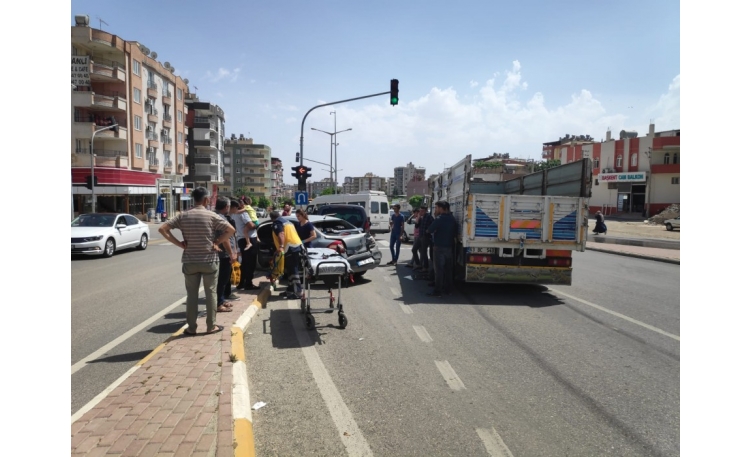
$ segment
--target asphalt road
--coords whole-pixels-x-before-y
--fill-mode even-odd
[[[589,251],[574,254],[574,285],[545,288],[532,286],[492,287],[479,285],[462,287],[453,296],[435,300],[425,295],[427,283],[406,278],[412,271],[404,267],[382,267],[367,273],[363,282],[341,291],[349,326],[339,330],[335,314],[316,314],[317,330],[307,331],[297,303],[274,297],[251,325],[245,338],[252,404],[264,401],[267,405],[252,413],[258,455],[502,455],[506,456],[679,455],[680,421],[679,266]],[[325,296],[325,290],[318,290],[313,296]],[[323,300],[313,307],[328,306]]]
[[[109,259],[89,257],[71,257],[71,364],[73,368],[88,356],[173,304],[178,304],[175,308],[125,339],[110,350],[83,364],[71,377],[71,414],[77,411],[133,366],[184,324],[185,320],[185,308],[183,304],[185,295],[184,280],[180,268],[181,250],[162,239],[158,232],[158,225],[151,224],[151,240],[146,251],[129,250],[119,252]]]

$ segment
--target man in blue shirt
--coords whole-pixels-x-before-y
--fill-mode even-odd
[[[427,230],[433,236],[434,252],[433,262],[435,274],[435,290],[427,294],[436,297],[440,297],[444,294],[449,295],[452,293],[453,285],[453,258],[454,244],[457,234],[457,225],[453,216],[450,211],[449,203],[445,201],[437,201],[435,211],[437,217]]]
[[[393,261],[387,263],[387,265],[393,265],[397,264],[400,251],[401,242],[404,232],[405,218],[400,212],[400,205],[398,204],[393,205],[394,213],[390,218],[390,249]]]

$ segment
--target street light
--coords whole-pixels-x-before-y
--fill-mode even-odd
[[[334,181],[334,171],[337,166],[337,160],[334,162],[333,150],[334,146],[334,136],[340,133],[353,130],[351,128],[340,131],[336,131],[332,132],[323,131],[315,128],[310,129],[313,130],[328,134],[330,135],[331,139],[331,153],[330,151],[331,159],[331,163],[335,164],[332,168],[330,177],[331,181]],[[336,175],[336,181],[334,186],[337,194],[337,172]]]
[[[97,182],[94,172],[94,164],[95,160],[94,155],[94,147],[93,149],[94,139],[95,135],[101,132],[108,130],[112,130],[119,134],[119,125],[116,121],[114,117],[110,116],[108,121],[112,122],[112,125],[96,130],[92,134],[90,145],[91,163],[91,180],[92,202],[92,213],[96,213],[96,197],[95,190]]]

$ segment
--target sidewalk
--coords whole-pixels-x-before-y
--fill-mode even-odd
[[[249,395],[244,399],[241,383],[247,379],[233,380],[233,362],[241,363],[244,373],[244,353],[242,336],[252,317],[267,299],[270,291],[266,288],[258,296],[242,291],[236,292],[241,298],[233,303],[233,311],[228,313],[217,313],[217,324],[225,327],[217,334],[191,336],[183,335],[185,326],[174,334],[121,378],[119,384],[71,425],[71,456],[97,456],[110,455],[133,456],[217,456],[254,455],[252,425],[235,428],[236,419],[244,417],[249,421]],[[199,318],[198,332],[205,332],[205,319]],[[254,284],[264,286],[268,283],[262,278],[255,278]]]
[[[633,257],[676,264],[680,265],[680,250],[637,246],[586,241],[586,250],[596,251]]]

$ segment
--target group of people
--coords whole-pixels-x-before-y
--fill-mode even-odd
[[[192,193],[194,207],[177,215],[160,226],[159,231],[165,239],[184,250],[181,260],[187,295],[186,311],[188,328],[184,332],[188,335],[197,335],[198,295],[202,281],[206,299],[206,316],[207,334],[219,332],[224,328],[216,323],[216,312],[232,312],[231,302],[240,298],[231,289],[231,275],[233,262],[240,260],[241,275],[237,290],[249,291],[259,289],[253,282],[258,253],[257,226],[259,222],[251,205],[244,200],[231,200],[226,197],[217,197],[213,212],[208,209],[210,201],[207,189],[203,187],[196,187]],[[181,231],[182,240],[178,240],[171,232],[176,229]]]
[[[459,233],[458,224],[451,211],[449,203],[441,200],[435,203],[434,216],[428,212],[428,205],[423,205],[419,208],[419,212],[414,218],[415,227],[414,232],[414,243],[412,249],[412,260],[406,265],[426,276],[430,281],[428,285],[434,288],[427,295],[437,297],[451,294],[453,290],[453,266],[455,261],[456,249]],[[400,205],[396,204],[393,208],[394,212],[390,219],[390,248],[392,259],[387,265],[396,265],[399,259],[401,240],[404,234],[405,221]]]

